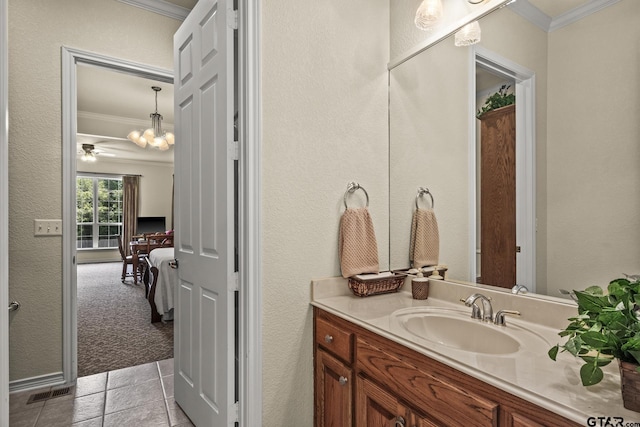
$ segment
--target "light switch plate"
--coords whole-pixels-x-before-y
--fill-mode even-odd
[[[58,236],[62,235],[62,220],[37,219],[33,221],[35,226],[34,235],[37,236]]]

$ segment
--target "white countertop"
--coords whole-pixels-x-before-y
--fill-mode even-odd
[[[346,279],[340,278],[312,280],[312,305],[322,309],[503,390],[586,426],[588,417],[623,417],[624,423],[640,421],[640,414],[623,408],[617,362],[605,367],[605,379],[598,385],[587,387],[581,385],[579,374],[581,360],[565,353],[558,354],[557,361],[552,361],[547,354],[549,348],[562,340],[556,333],[569,323],[566,319],[578,313],[575,303],[556,298],[525,295],[513,295],[508,292],[476,285],[435,280],[431,280],[428,300],[413,300],[410,291],[410,282],[404,285],[401,292],[362,298],[353,295],[348,288]],[[476,292],[491,297],[494,313],[501,309],[514,309],[520,311],[522,317],[506,317],[507,326],[526,328],[549,343],[544,348],[528,349],[511,354],[491,355],[455,350],[417,337],[397,326],[390,315],[397,310],[412,307],[432,306],[472,311],[458,301]]]

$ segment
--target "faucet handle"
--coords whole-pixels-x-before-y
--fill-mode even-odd
[[[468,306],[472,307],[472,311],[471,318],[474,319],[479,319],[479,320],[483,319],[483,318],[480,307],[477,305],[475,301],[471,302],[470,303],[468,299],[461,298],[460,301],[461,302]]]
[[[522,314],[518,311],[512,310],[500,310],[496,313],[495,317],[494,324],[500,326],[506,326],[505,319],[505,315],[509,314],[510,315],[514,315],[519,316]]]

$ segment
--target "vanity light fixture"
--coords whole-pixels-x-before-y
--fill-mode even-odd
[[[414,23],[420,30],[428,31],[434,28],[441,20],[443,13],[442,0],[423,0],[416,12]]]
[[[454,44],[459,47],[462,46],[469,46],[480,42],[481,38],[481,29],[478,21],[473,21],[465,26],[457,32],[455,34],[455,39]]]
[[[162,89],[157,86],[152,86],[151,88],[155,93],[155,112],[150,114],[152,121],[152,126],[144,131],[134,130],[127,135],[127,138],[140,147],[145,148],[147,144],[162,151],[168,150],[170,145],[174,145],[174,134],[170,132],[164,132],[162,128],[162,121],[163,117],[158,113],[157,102],[158,93]]]

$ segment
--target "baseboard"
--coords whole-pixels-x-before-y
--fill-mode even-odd
[[[9,389],[10,393],[29,390],[61,385],[65,384],[65,382],[62,371],[49,374],[12,381],[9,384]]]

